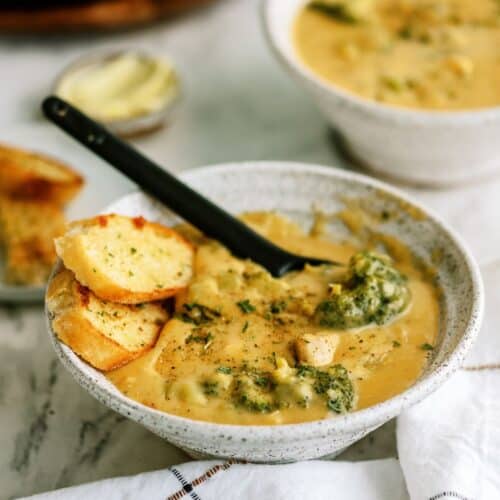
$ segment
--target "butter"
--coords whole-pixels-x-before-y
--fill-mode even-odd
[[[56,89],[56,94],[95,119],[105,122],[113,122],[127,120],[147,115],[159,111],[165,107],[178,96],[179,87],[176,73],[171,65],[164,61],[138,53],[122,53],[117,55],[83,65],[70,71],[62,77]]]

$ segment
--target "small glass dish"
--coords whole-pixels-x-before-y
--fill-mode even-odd
[[[160,57],[142,50],[130,49],[123,50],[101,51],[86,54],[67,66],[63,70],[57,77],[52,88],[54,94],[68,101],[75,106],[79,108],[78,102],[73,102],[61,92],[62,85],[69,77],[73,76],[78,72],[83,74],[86,69],[97,68],[120,58],[131,56],[148,61],[155,62],[169,68],[173,74],[172,83],[173,88],[165,88],[165,102],[153,110],[123,118],[106,119],[101,116],[96,116],[82,106],[82,111],[86,113],[114,133],[123,137],[129,137],[147,134],[162,128],[171,117],[181,98],[181,81],[175,64],[168,58]]]

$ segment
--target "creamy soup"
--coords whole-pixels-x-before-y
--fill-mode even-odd
[[[282,424],[315,420],[366,407],[385,400],[405,390],[418,378],[432,352],[438,333],[439,311],[437,292],[407,251],[397,251],[394,259],[369,251],[360,252],[352,243],[337,242],[319,232],[317,224],[308,235],[287,219],[271,213],[253,213],[245,216],[244,220],[275,243],[293,252],[320,258],[334,259],[347,265],[307,267],[278,279],[271,276],[257,264],[234,257],[220,244],[189,229],[183,230],[196,246],[194,279],[182,296],[176,298],[175,313],[165,326],[155,348],[143,357],[106,375],[120,391],[143,404],[169,413],[207,421],[237,424]]]
[[[298,14],[293,30],[294,43],[299,57],[317,74],[332,83],[366,98],[398,106],[439,110],[457,110],[500,106],[500,1],[492,0],[319,0],[308,3]]]

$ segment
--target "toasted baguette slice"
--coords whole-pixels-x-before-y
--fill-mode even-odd
[[[105,300],[127,304],[134,304],[163,299],[174,295],[187,286],[191,279],[193,270],[193,247],[176,232],[159,224],[145,221],[142,217],[133,218],[111,214],[74,222],[70,226],[65,235],[56,240],[56,251],[68,269],[74,272],[78,281],[89,288],[99,297]]]
[[[63,268],[49,283],[46,296],[46,303],[51,319],[53,330],[61,341],[67,345],[77,354],[91,365],[103,371],[109,371],[125,364],[138,357],[153,347],[161,330],[169,315],[159,303],[149,303],[141,305],[125,305],[104,301],[98,298],[87,288],[77,282],[72,272]]]
[[[67,166],[56,160],[43,155],[37,154],[6,146],[0,144],[0,192],[11,197],[23,199],[47,201],[61,206],[73,199],[83,185],[83,178]]]
[[[5,256],[5,275],[3,279],[7,283],[40,285],[45,283],[56,259],[56,255],[53,240],[64,233],[65,225],[64,216],[60,208],[50,203],[14,200],[0,196],[0,240],[2,244]]]

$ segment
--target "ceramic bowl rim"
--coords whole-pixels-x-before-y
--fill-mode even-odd
[[[272,9],[273,4],[284,0],[261,0],[260,9],[260,17],[264,33],[271,50],[280,63],[295,77],[306,82],[326,96],[333,97],[354,109],[370,115],[379,117],[387,120],[423,126],[428,125],[454,125],[458,126],[472,125],[482,122],[500,120],[500,106],[493,106],[479,109],[434,111],[423,109],[414,109],[387,105],[357,95],[341,88],[321,77],[308,68],[296,57],[292,57],[283,51],[277,39],[277,30],[273,28]],[[301,0],[302,6],[308,0]],[[298,10],[299,7],[289,7]]]
[[[222,424],[196,420],[166,413],[146,406],[122,395],[118,395],[101,386],[96,378],[87,372],[80,370],[73,362],[70,356],[77,356],[57,339],[51,328],[49,315],[45,307],[48,332],[57,355],[76,380],[81,385],[106,406],[130,417],[134,416],[147,427],[162,428],[162,424],[170,424],[170,428],[189,429],[191,436],[218,435],[222,434],[234,436],[239,439],[250,442],[278,442],[286,435],[298,439],[322,438],[337,433],[356,432],[374,426],[397,415],[406,408],[418,402],[438,388],[451,374],[457,370],[473,343],[481,325],[484,307],[484,294],[482,280],[478,266],[460,236],[445,222],[431,210],[426,208],[398,189],[387,184],[364,175],[332,167],[285,161],[255,161],[226,163],[189,169],[180,174],[180,178],[187,182],[194,177],[207,174],[219,174],[251,171],[258,168],[286,173],[292,172],[317,174],[361,184],[380,191],[415,207],[436,225],[437,229],[445,234],[453,243],[464,262],[472,284],[470,315],[464,326],[462,337],[446,359],[446,363],[438,366],[430,373],[403,392],[383,402],[358,411],[326,419],[303,423],[272,425],[248,425]],[[154,424],[147,425],[145,416],[159,420]],[[117,200],[113,205],[123,199],[137,193],[131,193]]]

